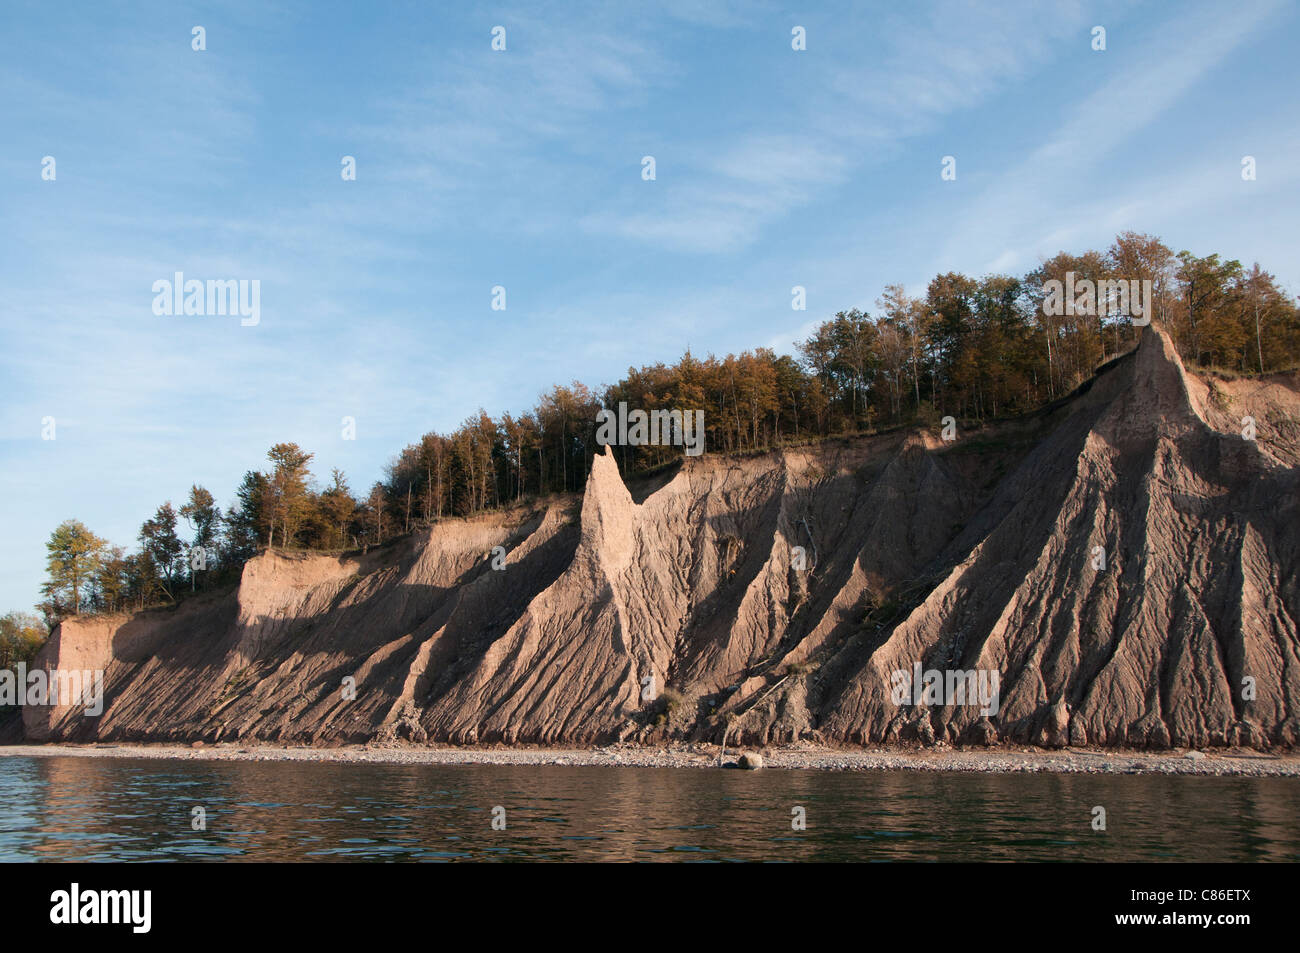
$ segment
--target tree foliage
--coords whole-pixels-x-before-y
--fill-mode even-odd
[[[244,563],[263,548],[338,550],[371,547],[448,517],[462,517],[545,494],[581,490],[596,452],[597,411],[622,405],[646,411],[703,411],[707,450],[752,453],[787,443],[953,416],[977,420],[1023,413],[1071,392],[1107,360],[1134,345],[1138,330],[1112,300],[1102,301],[1092,312],[1049,316],[1042,305],[1051,281],[1120,279],[1152,282],[1154,320],[1168,330],[1185,362],[1263,374],[1300,365],[1300,308],[1267,271],[1213,254],[1176,253],[1154,236],[1125,231],[1105,251],[1060,252],[1020,277],[998,274],[973,277],[951,271],[934,277],[919,296],[896,284],[885,286],[873,315],[854,307],[822,322],[787,356],[766,348],[699,358],[688,349],[676,363],[630,367],[620,381],[596,391],[577,381],[546,390],[531,411],[494,418],[481,408],[448,434],[429,432],[399,452],[360,499],[337,468],[322,490],[310,471],[313,455],[292,442],[271,447],[266,470],[246,472],[224,514],[209,491],[195,484],[179,513],[167,501],[141,526],[136,553],[107,545],[74,519],[63,523],[51,535],[42,610],[49,622],[84,609],[109,612],[176,600],[197,547],[205,552],[205,569],[188,572],[189,589],[198,591],[236,581]],[[644,471],[681,458],[678,446],[620,446],[615,451],[625,472]],[[177,535],[177,515],[187,522],[186,542]]]

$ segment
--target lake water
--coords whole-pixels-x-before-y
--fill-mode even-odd
[[[383,765],[294,762],[215,762],[73,757],[0,757],[0,860],[211,860],[344,861],[564,860],[839,861],[941,860],[962,861],[1300,861],[1300,779],[902,772],[746,771],[604,767]],[[1092,830],[1093,806],[1106,808],[1107,831]],[[193,807],[205,808],[206,831],[192,830]],[[504,807],[506,830],[492,830],[493,807]],[[795,807],[806,812],[807,830],[792,830]]]

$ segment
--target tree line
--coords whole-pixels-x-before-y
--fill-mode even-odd
[[[142,524],[133,551],[110,544],[73,519],[58,526],[47,544],[47,576],[38,608],[50,624],[71,613],[145,608],[234,581],[248,559],[263,549],[362,550],[450,516],[462,517],[546,494],[581,490],[598,447],[596,416],[601,408],[704,411],[706,449],[724,452],[756,452],[787,444],[954,416],[975,421],[1024,413],[1067,394],[1093,374],[1098,365],[1133,346],[1139,329],[1110,301],[1101,301],[1092,312],[1049,316],[1042,305],[1049,281],[1151,280],[1154,319],[1168,331],[1186,363],[1240,373],[1265,373],[1300,366],[1300,308],[1259,265],[1172,250],[1156,237],[1126,231],[1106,251],[1061,252],[1022,277],[947,273],[934,277],[921,296],[909,296],[901,285],[886,286],[872,314],[855,308],[824,321],[787,356],[766,348],[700,360],[688,351],[675,363],[629,368],[624,379],[597,392],[578,382],[548,390],[530,412],[493,418],[481,409],[448,435],[431,431],[396,455],[367,493],[355,493],[337,468],[322,485],[311,473],[312,454],[292,443],[275,444],[263,469],[247,471],[224,512],[207,489],[195,484],[179,509],[166,501]],[[676,460],[682,448],[669,446],[616,447],[624,473],[642,472]]]

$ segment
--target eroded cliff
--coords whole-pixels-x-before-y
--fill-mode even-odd
[[[1075,396],[1033,416],[940,440],[938,432],[900,431],[743,458],[688,457],[673,474],[625,486],[612,455],[597,455],[584,496],[464,521],[449,520],[366,556],[266,554],[248,563],[237,591],[189,600],[176,610],[64,622],[41,654],[39,665],[105,670],[105,710],[91,718],[78,706],[23,709],[31,740],[265,740],[335,743],[381,740],[572,743],[690,738],[766,741],[1085,744],[1151,746],[1294,745],[1300,733],[1300,591],[1297,587],[1300,401],[1288,381],[1206,381],[1187,373],[1164,334],[1149,329],[1136,352],[1111,363]],[[995,715],[979,705],[892,698],[891,677],[918,664],[924,669],[997,672],[1000,696]],[[1246,415],[1256,422],[1254,441],[1241,435]],[[506,549],[505,568],[493,568],[492,550]]]

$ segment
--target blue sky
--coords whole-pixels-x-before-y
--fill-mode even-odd
[[[936,271],[1021,273],[1061,249],[1103,248],[1123,228],[1159,234],[1175,248],[1258,261],[1299,293],[1300,143],[1300,6],[1290,2],[1124,3],[783,5],[679,2],[658,5],[498,4],[67,4],[5,2],[0,17],[0,225],[6,238],[0,262],[0,610],[31,608],[44,575],[44,541],[57,523],[73,516],[116,543],[133,545],[140,522],[198,481],[227,503],[243,471],[262,466],[271,443],[291,439],[315,453],[318,476],[339,465],[362,491],[400,448],[431,429],[450,430],[471,413],[527,410],[553,382],[613,383],[630,365],[769,345],[785,352],[817,322],[852,306],[870,310],[887,282],[919,292]],[[261,280],[261,323],[243,328],[237,317],[154,315],[152,284],[179,271],[192,278]],[[1256,156],[1258,180],[1241,181],[1241,156]],[[793,285],[807,287],[807,312],[790,309]],[[957,180],[940,180],[942,156],[956,156]],[[1091,50],[1092,26],[1107,28],[1107,51]],[[341,180],[342,156],[357,158],[357,180]],[[490,309],[492,286],[506,287],[507,310]],[[657,180],[642,181],[642,156],[655,156]],[[341,439],[341,417],[356,418],[357,440]],[[794,25],[806,29],[807,50],[790,49]],[[506,27],[506,51],[490,49],[495,25]],[[56,158],[56,180],[41,180],[42,157]],[[190,48],[195,24],[206,28],[206,51]],[[41,440],[45,416],[56,418],[56,440]]]

